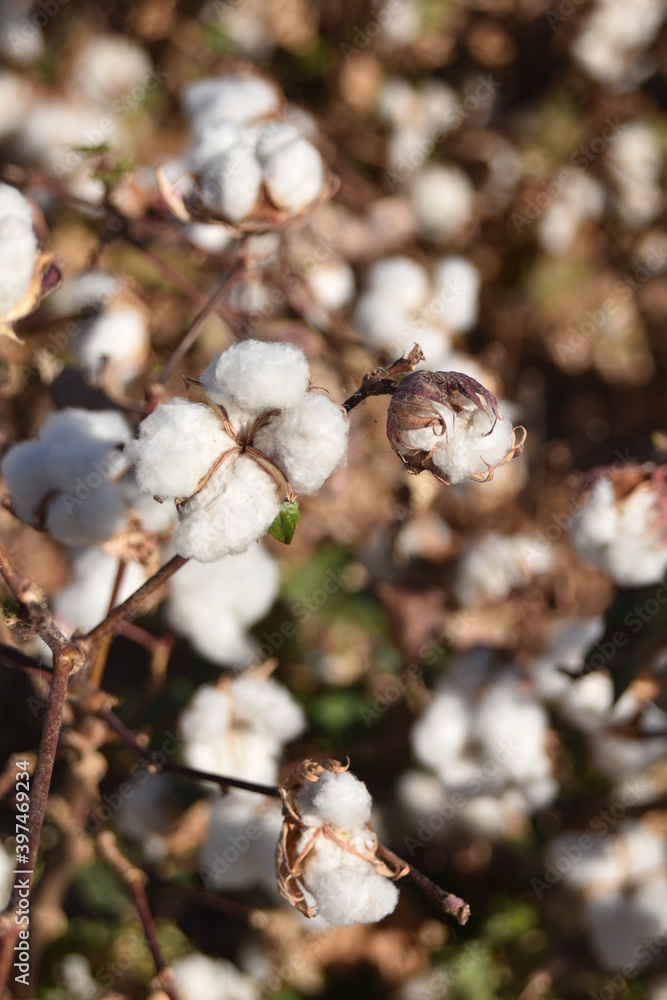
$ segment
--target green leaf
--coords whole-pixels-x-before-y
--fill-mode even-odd
[[[83,156],[93,156],[109,152],[111,148],[109,141],[104,141],[97,144],[86,144],[76,145],[71,147],[73,151]]]
[[[292,542],[300,517],[298,502],[296,501],[285,501],[282,505],[280,511],[268,530],[269,534],[278,541],[288,545]]]

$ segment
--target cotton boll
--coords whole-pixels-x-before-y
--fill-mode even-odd
[[[328,311],[335,311],[341,309],[351,301],[354,295],[355,283],[354,272],[348,264],[342,261],[330,261],[317,265],[310,269],[306,277],[306,282],[310,292],[318,305]]]
[[[315,827],[324,825],[345,828],[360,828],[371,820],[372,799],[364,784],[348,771],[337,773],[324,770],[316,782],[305,782],[297,797],[297,803],[300,816],[306,825]]]
[[[402,807],[409,813],[417,817],[426,817],[433,813],[439,804],[444,804],[448,798],[447,793],[439,779],[431,774],[415,770],[408,770],[399,775],[397,783],[397,797]]]
[[[57,495],[47,503],[44,519],[44,526],[56,540],[68,545],[83,545],[93,542],[103,542],[120,533],[125,526],[128,512],[123,485],[119,483],[107,483],[101,488],[87,491],[82,500],[77,497],[76,492]]]
[[[181,714],[179,724],[181,735],[185,741],[195,743],[215,742],[227,733],[232,723],[233,701],[231,694],[226,690],[202,684]]]
[[[125,35],[89,35],[74,59],[72,67],[72,82],[74,89],[106,110],[113,100],[127,94],[135,87],[144,95],[156,85],[149,56],[142,48]]]
[[[250,978],[244,975],[229,961],[211,958],[200,954],[191,954],[172,963],[172,968],[177,989],[183,1000],[258,1000],[259,988]]]
[[[191,170],[196,173],[201,172],[212,158],[229,150],[241,142],[242,134],[238,126],[231,122],[220,122],[213,126],[206,128],[198,134],[195,142],[190,146],[185,155],[188,164]]]
[[[597,771],[614,779],[624,776],[640,774],[657,761],[664,760],[667,753],[667,739],[659,737],[638,739],[597,732],[591,741],[589,751],[592,764]]]
[[[257,728],[265,735],[275,740],[277,744],[286,743],[300,735],[306,727],[305,716],[302,708],[284,687],[271,678],[261,678],[245,675],[232,680],[231,685],[234,707],[235,719],[239,725]]]
[[[72,352],[88,373],[96,376],[100,374],[105,358],[112,361],[114,370],[122,383],[128,382],[142,371],[150,350],[150,336],[143,312],[128,307],[109,311],[94,319],[77,334],[71,345]]]
[[[233,238],[227,227],[221,224],[209,223],[191,223],[185,227],[185,232],[188,239],[193,245],[207,253],[215,254],[221,253],[229,246]]]
[[[307,859],[303,881],[317,903],[318,915],[334,926],[349,926],[358,922],[373,923],[382,919],[394,910],[398,901],[398,891],[394,883],[376,872],[370,863],[338,846],[326,837],[320,836]]]
[[[281,812],[278,802],[264,801],[233,789],[228,795],[213,802],[211,820],[207,837],[199,853],[200,866],[199,872],[206,886],[220,892],[236,891],[260,885],[275,897],[277,893],[275,873],[275,854],[281,828]],[[229,859],[223,867],[220,863],[220,858],[225,859],[225,850]],[[247,845],[245,849],[233,848],[234,843]],[[239,856],[233,861],[230,848]]]
[[[438,165],[431,165],[417,172],[410,181],[409,192],[418,227],[425,236],[439,242],[444,242],[457,235],[472,219],[475,209],[475,191],[467,175],[460,168]]]
[[[84,162],[83,156],[72,151],[72,147],[90,144],[90,135],[100,136],[100,111],[94,105],[54,99],[37,103],[24,121],[18,137],[22,154],[28,159],[36,161],[60,178],[72,175]],[[103,140],[112,145],[116,142],[118,129],[113,117],[107,116],[103,119],[105,124]]]
[[[436,315],[444,322],[448,329],[455,333],[463,333],[473,328],[477,324],[479,308],[480,274],[476,267],[464,257],[452,256],[443,259],[436,266],[433,277],[435,295],[429,310],[430,315]]]
[[[485,759],[496,759],[503,750],[502,770],[507,778],[520,784],[544,777],[550,773],[551,766],[546,750],[548,720],[542,707],[535,701],[519,694],[514,683],[510,681],[498,681],[487,690],[478,704],[473,721],[473,734],[480,746],[482,755]]]
[[[551,571],[553,567],[553,553],[550,543],[541,548],[536,548],[530,535],[523,533],[512,536],[504,536],[497,532],[489,532],[468,546],[457,567],[453,590],[457,600],[463,606],[476,606],[487,600],[498,601],[505,599],[513,589],[526,586],[535,575]]]
[[[195,127],[200,131],[209,121],[224,120],[241,125],[246,125],[259,121],[278,109],[280,102],[280,96],[276,87],[267,80],[253,76],[237,76],[229,75],[217,78],[206,78],[192,83],[185,87],[182,93],[182,99],[186,113]]]
[[[202,172],[200,184],[201,196],[209,207],[224,218],[237,223],[249,215],[257,202],[262,181],[262,172],[253,152],[243,141],[225,151],[212,157],[205,165]]]
[[[299,403],[281,415],[275,417],[256,434],[255,439],[256,447],[275,461],[286,474],[290,484],[296,493],[306,495],[318,490],[338,465],[345,463],[349,425],[346,415],[340,407],[323,395],[311,392]]]
[[[212,402],[226,406],[231,399],[242,405],[251,413],[259,415],[275,409],[285,410],[295,405],[308,389],[310,374],[308,365],[304,352],[293,344],[267,343],[256,340],[248,340],[233,345],[221,354],[216,356],[200,376],[200,381]]]
[[[178,554],[204,562],[210,562],[245,551],[251,543],[265,534],[278,513],[281,505],[276,481],[247,455],[232,457],[213,475],[203,490],[189,500],[181,515],[181,520],[174,536],[174,545]]]
[[[197,741],[185,744],[183,752],[185,762],[192,768],[220,775],[230,775],[243,780],[270,785],[275,784],[278,778],[277,749],[274,741],[253,730],[243,731],[232,729],[223,740],[208,742]],[[255,793],[247,792],[248,798]]]
[[[475,411],[457,415],[463,426],[455,427],[449,439],[438,445],[433,457],[434,463],[440,472],[447,477],[453,485],[473,475],[489,475],[489,465],[494,468],[506,458],[513,445],[513,430],[512,421],[507,417],[496,420],[492,428],[488,417],[482,410],[476,409]]]
[[[611,971],[622,970],[627,975],[628,966],[634,971],[645,965],[646,944],[667,933],[667,879],[662,875],[657,875],[651,882],[640,886],[630,894],[611,894],[586,900],[585,909],[591,932],[591,943],[601,965]]]
[[[141,518],[141,525],[144,530],[159,535],[165,535],[171,533],[177,522],[176,510],[172,504],[157,502],[151,494],[140,491],[133,473],[123,478],[123,484],[126,503]]]
[[[258,135],[256,150],[257,158],[263,167],[269,157],[277,150],[301,137],[298,129],[292,124],[279,121],[274,121],[262,127]]]
[[[367,276],[367,286],[369,290],[379,292],[401,310],[416,310],[426,304],[429,294],[429,281],[428,274],[422,266],[410,258],[399,256],[375,262],[369,269]]]
[[[316,200],[322,190],[324,182],[324,170],[321,158],[316,148],[305,139],[298,138],[289,143],[279,146],[267,158],[263,168],[264,178],[268,194],[274,204],[295,214]]]
[[[440,776],[446,776],[448,767],[462,752],[468,737],[469,728],[469,711],[467,703],[460,693],[452,688],[445,688],[435,693],[430,704],[413,727],[411,735],[411,744],[415,755],[422,764],[433,769]]]
[[[9,313],[24,299],[30,287],[35,269],[38,245],[37,240],[32,228],[32,224],[15,215],[8,215],[0,219],[0,317]]]
[[[70,633],[77,629],[87,633],[106,616],[119,566],[119,561],[97,546],[70,549],[71,579],[67,585],[53,596],[50,602],[54,615],[60,624]],[[145,582],[147,575],[145,569],[135,562],[127,562],[117,597],[117,603],[121,603]]]
[[[0,106],[3,110],[2,120],[0,120],[0,139],[4,140],[19,128],[28,111],[32,97],[31,87],[23,77],[8,70],[0,70]],[[0,208],[0,216],[5,214]],[[0,41],[0,52],[3,45]]]
[[[120,292],[122,286],[118,279],[110,274],[102,271],[88,271],[68,280],[49,297],[49,307],[59,315],[82,312],[89,310],[99,310]]]
[[[175,398],[160,405],[139,425],[139,436],[128,449],[128,458],[135,463],[137,482],[143,491],[157,496],[174,498],[191,496],[216,460],[234,444],[211,409],[205,405]]]
[[[230,556],[219,562],[202,563],[190,562],[171,579],[166,613],[169,625],[191,641],[196,650],[214,663],[229,665],[246,665],[252,655],[253,645],[247,634],[248,627],[268,612],[278,592],[280,572],[276,562],[261,545],[254,545],[240,556]]]
[[[29,202],[21,193],[18,189],[8,184],[0,183],[0,221],[10,216],[17,218],[25,224],[25,226],[32,228],[34,219],[32,209]]]
[[[2,460],[0,469],[11,498],[12,509],[17,517],[30,524],[37,525],[37,511],[50,486],[50,479],[45,468],[46,448],[35,441],[25,441],[17,444],[10,448]]]

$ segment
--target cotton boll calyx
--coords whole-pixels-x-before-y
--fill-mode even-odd
[[[406,873],[406,866],[381,847],[370,821],[371,799],[364,785],[337,761],[316,762],[307,760],[299,764],[281,790],[283,801],[283,826],[276,856],[278,887],[284,898],[308,917],[319,915],[333,926],[348,926],[358,922],[373,923],[394,911],[398,899],[398,891],[392,882]]]
[[[408,472],[416,474],[428,469],[440,481],[449,486],[467,479],[484,482],[492,479],[495,469],[521,454],[525,437],[524,428],[513,428],[510,418],[500,418],[496,398],[476,380],[461,373],[428,371],[409,374],[402,379],[393,395],[388,409],[387,434],[390,443],[403,462]]]

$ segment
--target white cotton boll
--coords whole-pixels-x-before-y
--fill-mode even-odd
[[[417,333],[408,315],[400,309],[381,291],[367,291],[359,298],[356,304],[353,318],[354,324],[375,346],[385,348],[390,351],[393,345],[397,345],[399,351],[417,339]]]
[[[629,894],[616,893],[585,900],[585,912],[590,929],[592,946],[602,967],[613,971],[623,970],[626,974],[629,966],[634,972],[645,966],[647,951],[646,943],[654,941],[667,933],[667,879],[662,875],[656,873],[656,877]]]
[[[154,499],[153,495],[140,491],[133,473],[123,478],[123,485],[127,505],[140,516],[142,528],[146,531],[160,535],[168,534],[172,532],[177,522],[177,516],[175,508],[172,504],[159,502]]]
[[[23,300],[29,289],[34,275],[38,247],[38,243],[31,222],[27,222],[15,215],[8,215],[0,219],[0,317],[7,314]]]
[[[311,392],[303,400],[281,415],[276,416],[255,435],[256,447],[274,460],[285,473],[294,491],[298,494],[308,495],[318,490],[338,465],[345,464],[349,426],[346,414],[339,406],[322,394]]]
[[[522,784],[551,774],[551,764],[546,751],[548,721],[545,711],[539,703],[519,693],[515,681],[498,681],[488,688],[477,705],[472,724],[472,731],[480,747],[484,759],[499,759],[502,751],[501,769],[507,779]]]
[[[426,270],[415,261],[407,257],[399,256],[376,261],[369,269],[366,281],[368,290],[379,292],[396,307],[402,310],[416,310],[425,305],[429,296],[429,279]]]
[[[91,1000],[98,995],[99,982],[93,978],[90,963],[83,955],[76,953],[69,953],[60,960],[56,967],[57,973],[72,1000]]]
[[[191,170],[196,173],[201,172],[209,161],[215,156],[227,151],[241,142],[242,134],[238,126],[232,122],[217,122],[215,126],[208,127],[199,133],[195,141],[186,151],[185,158]]]
[[[667,738],[647,738],[637,739],[598,732],[591,741],[589,751],[592,764],[597,771],[614,779],[640,773],[657,761],[664,759],[667,754]]]
[[[200,954],[191,954],[172,963],[175,983],[182,1000],[258,1000],[260,993],[258,985],[242,973],[229,961],[211,958]]]
[[[277,896],[275,869],[275,856],[282,823],[281,811],[278,802],[258,800],[258,796],[233,790],[228,795],[212,803],[211,821],[206,839],[199,852],[199,873],[206,887],[220,892],[237,891],[260,885],[273,896]],[[238,848],[234,844],[246,845]]]
[[[105,110],[113,100],[129,93],[135,87],[139,90],[139,99],[124,103],[123,107],[138,105],[148,92],[154,89],[156,84],[150,59],[145,50],[125,35],[88,35],[83,46],[75,56],[72,67],[72,86],[85,97],[93,101]]]
[[[433,813],[439,805],[444,804],[448,799],[448,795],[441,782],[435,775],[415,770],[408,770],[400,775],[397,782],[397,797],[402,807],[409,813],[417,817],[424,817]]]
[[[438,165],[432,165],[418,171],[410,181],[409,192],[418,227],[425,236],[439,242],[446,241],[459,233],[471,220],[475,211],[475,190],[468,176],[460,168]]]
[[[76,335],[71,344],[72,353],[89,374],[96,376],[100,374],[105,359],[109,359],[122,383],[128,382],[142,371],[150,350],[150,337],[144,313],[137,309],[128,307],[108,311],[95,318]]]
[[[224,224],[208,223],[191,223],[184,228],[187,238],[193,245],[207,253],[222,253],[232,241],[233,236]]]
[[[196,650],[214,663],[229,665],[240,665],[247,663],[253,652],[253,645],[247,634],[248,627],[268,612],[278,593],[280,574],[278,564],[260,544],[252,546],[242,555],[230,556],[219,562],[202,563],[192,562],[185,565],[170,581],[166,615],[170,627],[191,641]]]
[[[87,633],[106,616],[118,569],[119,561],[95,545],[69,550],[71,577],[69,583],[52,597],[50,604],[57,621],[70,633],[77,629]],[[121,603],[145,582],[147,575],[145,569],[135,562],[127,562],[116,602]]]
[[[297,797],[297,807],[303,821],[306,825],[315,827],[324,825],[343,828],[357,828],[362,827],[371,820],[372,799],[364,783],[348,771],[338,773],[323,771],[316,782],[305,782]]]
[[[452,688],[445,688],[435,693],[430,704],[414,725],[411,734],[411,745],[416,758],[423,764],[432,769],[446,781],[449,765],[461,755],[468,737],[469,729],[469,707],[467,702],[459,692]]]
[[[120,291],[122,286],[119,280],[111,274],[101,271],[88,271],[72,279],[68,280],[49,297],[49,308],[62,315],[100,309]]]
[[[285,144],[281,145],[267,157],[263,167],[264,179],[269,197],[276,207],[283,208],[292,213],[297,213],[316,200],[322,190],[324,182],[324,169],[320,155],[316,148],[305,139],[299,138]]]
[[[266,784],[275,784],[278,779],[277,747],[274,741],[252,730],[245,731],[232,729],[223,740],[208,742],[189,742],[184,745],[183,752],[184,760],[190,767],[215,774],[230,775],[243,780]],[[248,796],[256,794],[248,792]]]
[[[259,415],[275,409],[284,410],[294,406],[305,393],[309,386],[310,374],[307,360],[303,351],[295,345],[282,343],[266,343],[256,340],[247,340],[233,345],[221,354],[214,357],[199,379],[212,402],[226,406],[230,400],[234,400],[253,414]]]
[[[330,261],[314,266],[306,276],[306,283],[313,297],[319,306],[329,311],[334,311],[342,308],[350,302],[354,296],[355,284],[354,270],[345,261]]]
[[[73,492],[82,479],[85,486],[82,493],[99,491],[101,485],[113,486],[129,466],[122,453],[123,449],[131,440],[131,430],[124,416],[116,411],[90,411],[72,408],[68,408],[47,417],[39,431],[39,437],[48,447],[46,455],[46,469],[53,485],[66,492]]]
[[[128,513],[123,485],[119,483],[106,483],[103,487],[83,494],[84,499],[79,500],[77,492],[60,494],[49,501],[46,507],[44,522],[46,528],[56,540],[68,545],[83,545],[93,542],[103,542],[120,533],[126,525]]]
[[[232,680],[231,687],[234,704],[235,719],[239,725],[256,728],[280,744],[291,741],[301,734],[306,727],[305,715],[302,708],[292,697],[288,690],[272,678],[258,678],[251,675],[245,675]]]
[[[45,468],[46,448],[35,441],[25,441],[12,446],[3,458],[0,469],[11,498],[13,512],[18,518],[36,526],[37,510],[50,487],[50,479]]]
[[[4,909],[8,903],[13,883],[14,882],[13,875],[14,862],[2,844],[0,844],[0,906]]]
[[[55,99],[41,102],[32,109],[23,123],[19,136],[21,151],[25,157],[37,161],[60,177],[69,176],[84,163],[84,156],[73,151],[72,147],[90,145],[92,135],[112,145],[117,139],[118,126],[111,116],[100,116],[100,111],[92,105]],[[100,123],[102,119],[105,125],[103,131]]]
[[[32,209],[30,203],[21,193],[18,189],[8,184],[0,183],[0,221],[9,216],[15,217],[19,219],[27,226],[32,228],[34,218]]]
[[[303,877],[304,884],[316,901],[319,915],[333,926],[349,926],[357,922],[373,923],[382,919],[394,910],[398,901],[398,890],[393,882],[377,873],[370,863],[338,846],[325,836],[320,836],[308,856]]]
[[[447,434],[436,434],[435,430],[441,430],[440,426],[402,434],[407,445],[429,451],[435,446],[433,461],[438,470],[454,485],[473,475],[489,475],[489,466],[494,468],[504,460],[513,446],[513,426],[510,417],[489,419],[486,413],[473,405],[454,415],[445,407],[439,407],[447,427]]]
[[[233,442],[214,413],[208,406],[179,398],[160,405],[139,425],[139,436],[128,449],[128,457],[135,465],[137,481],[142,491],[162,497],[175,498],[191,496],[218,457],[233,446]]]
[[[280,102],[280,95],[276,87],[267,80],[253,76],[237,76],[229,75],[217,78],[206,78],[187,85],[182,92],[182,100],[186,113],[195,127],[200,131],[208,121],[225,120],[244,125],[259,121],[278,109]]]
[[[465,333],[477,324],[479,309],[479,295],[481,280],[480,273],[470,261],[460,256],[451,256],[440,261],[434,269],[433,282],[435,289],[434,298],[429,307],[429,315],[436,316],[454,333]]]
[[[264,166],[266,161],[275,151],[301,137],[298,129],[292,124],[281,121],[273,121],[262,127],[258,135],[256,153],[259,162]]]
[[[214,156],[205,164],[201,175],[200,188],[201,194],[209,208],[236,224],[249,215],[257,202],[262,181],[262,172],[253,152],[243,141],[224,152]]]
[[[174,544],[177,554],[203,562],[210,562],[245,551],[254,541],[264,535],[279,512],[281,504],[276,481],[247,455],[229,458],[212,477],[204,488],[188,502],[174,537]]]
[[[536,548],[531,536],[524,533],[513,536],[505,536],[497,532],[489,532],[471,543],[458,563],[453,589],[458,603],[464,606],[476,606],[487,600],[498,601],[505,599],[513,589],[525,587],[535,575],[551,571],[554,561],[552,548],[549,543],[544,547]]]
[[[9,136],[19,128],[28,110],[32,96],[30,84],[21,76],[8,70],[0,70],[0,107],[4,110],[0,122],[0,139],[4,139]],[[0,215],[5,213],[0,211]]]
[[[179,722],[180,733],[186,742],[197,743],[215,742],[227,733],[232,723],[233,709],[233,698],[228,691],[208,685],[202,685],[195,694],[181,714]]]

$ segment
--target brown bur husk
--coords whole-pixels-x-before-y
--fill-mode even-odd
[[[345,838],[344,833],[326,825],[315,828],[306,826],[299,815],[297,800],[300,791],[309,782],[316,782],[324,771],[339,773],[349,770],[349,764],[330,759],[319,762],[307,759],[297,765],[280,789],[283,806],[283,823],[276,851],[276,876],[279,892],[288,902],[308,918],[317,915],[307,901],[304,892],[304,871],[307,858],[320,836],[328,837],[340,847],[365,860],[382,876],[396,880],[408,874],[409,868],[406,864],[381,845],[371,823],[366,824],[368,840],[373,845],[365,852],[361,852],[352,847]],[[306,846],[299,851],[298,844],[307,829],[312,835]]]
[[[53,255],[49,253],[38,253],[31,283],[24,297],[4,315],[0,316],[0,334],[19,344],[25,343],[16,334],[13,329],[13,324],[36,310],[43,299],[57,289],[62,282],[62,268],[56,263]]]
[[[428,470],[442,483],[450,486],[450,481],[434,464],[433,457],[438,441],[429,452],[408,445],[403,437],[404,432],[434,428],[435,437],[448,439],[449,434],[446,422],[438,406],[448,408],[454,416],[470,408],[470,402],[486,414],[491,426],[484,436],[491,434],[500,416],[496,397],[478,381],[464,373],[417,371],[407,375],[400,381],[391,399],[387,416],[387,436],[393,449],[399,455],[409,474],[417,475]],[[487,464],[487,473],[473,473],[468,478],[481,482],[492,480],[495,469],[510,461],[522,452],[526,436],[525,428],[519,426],[514,429],[513,445],[503,460],[495,466]]]

